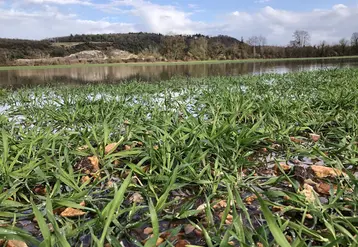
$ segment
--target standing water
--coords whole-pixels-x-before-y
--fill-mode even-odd
[[[130,79],[136,79],[146,81],[153,81],[170,79],[175,76],[197,77],[216,76],[234,76],[246,74],[281,73],[297,72],[302,71],[332,68],[345,68],[358,67],[358,58],[352,58],[350,59],[303,60],[293,61],[277,61],[237,63],[230,62],[217,64],[187,64],[155,65],[151,64],[147,65],[138,65],[100,66],[90,66],[67,68],[27,69],[13,70],[6,70],[0,71],[0,87],[16,87],[46,84],[49,83],[59,83],[76,84],[102,82],[112,83]]]

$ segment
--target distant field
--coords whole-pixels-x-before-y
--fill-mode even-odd
[[[265,59],[252,59],[230,60],[217,60],[195,61],[191,61],[157,62],[149,62],[127,63],[115,63],[93,64],[83,64],[61,65],[57,65],[35,66],[8,66],[0,67],[0,70],[8,70],[31,69],[36,69],[59,68],[63,68],[86,67],[95,67],[118,66],[144,66],[167,65],[174,65],[197,64],[209,64],[232,63],[239,63],[266,62],[289,61],[317,60],[340,59],[354,59],[358,58],[358,56],[343,56],[339,57],[323,57],[301,58],[287,58]]]

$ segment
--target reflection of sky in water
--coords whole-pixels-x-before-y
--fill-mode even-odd
[[[61,69],[57,68],[26,70],[0,71],[0,85],[7,86],[11,85],[14,86],[44,84],[48,82],[57,83],[69,83],[108,82],[117,82],[132,79],[136,79],[142,81],[151,81],[166,80],[176,76],[183,77],[194,77],[217,76],[236,76],[246,74],[253,74],[255,75],[267,73],[277,73],[282,74],[292,72],[309,71],[323,69],[358,67],[358,59],[337,59],[335,60],[311,60],[289,61],[264,62],[254,63],[250,62],[246,63],[231,63],[209,64],[164,65],[130,66],[77,67]]]

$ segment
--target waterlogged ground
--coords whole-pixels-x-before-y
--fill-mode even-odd
[[[358,239],[357,201],[358,121],[358,69],[307,72],[294,74],[233,77],[215,77],[199,79],[177,79],[147,84],[134,81],[119,85],[90,85],[77,87],[67,86],[51,88],[43,87],[0,92],[0,125],[1,129],[0,148],[2,155],[0,162],[0,246],[221,246],[356,246]]]

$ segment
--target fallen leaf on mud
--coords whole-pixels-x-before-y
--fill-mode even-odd
[[[330,195],[330,191],[331,187],[329,184],[324,183],[320,183],[315,185],[317,186],[315,187],[317,192],[321,194]],[[336,188],[334,188],[336,186],[333,186],[335,192],[336,190]]]
[[[264,247],[264,245],[262,243],[258,242],[256,244],[257,247]]]
[[[176,244],[175,247],[185,247],[190,244],[188,241],[181,239],[183,240],[179,240]]]
[[[285,162],[280,162],[279,164],[275,164],[274,170],[276,174],[277,174],[281,173],[281,169],[280,171],[279,166],[281,167],[283,171],[287,172],[291,170],[291,166],[287,165],[287,163]]]
[[[98,157],[94,156],[90,157],[87,158],[90,160],[90,161],[92,165],[92,172],[97,172],[99,169],[99,161]]]
[[[229,225],[232,224],[233,220],[233,216],[230,214],[228,214],[225,220],[225,223]],[[219,218],[222,219],[224,215],[224,213],[223,212],[219,214]]]
[[[314,134],[310,134],[310,137],[313,142],[318,142],[320,139],[320,135]]]
[[[33,190],[34,193],[39,195],[43,195],[42,196],[46,195],[46,187],[41,185],[37,185],[39,186],[36,186]]]
[[[297,144],[301,144],[305,142],[304,141],[295,137],[290,137],[290,140],[295,143]]]
[[[333,177],[332,178],[339,176],[343,176],[342,175],[346,176],[346,174],[340,170],[335,168],[326,167],[324,166],[313,165],[312,164],[311,169],[314,173],[316,177],[321,178]]]
[[[130,202],[135,203],[142,203],[144,200],[140,193],[136,192],[130,197],[129,201],[130,199]]]
[[[226,208],[227,206],[227,202],[224,200],[222,200],[220,201],[212,207],[215,209]]]
[[[110,143],[112,144],[108,144],[105,148],[105,153],[106,155],[112,152],[117,148],[118,144],[119,143]]]
[[[144,229],[143,233],[147,235],[154,233],[153,232],[153,228],[149,227],[148,227]]]
[[[246,198],[245,197],[245,202],[249,205],[251,205],[257,198],[257,196],[255,195],[251,195],[253,196],[250,196]]]
[[[63,217],[76,217],[85,215],[86,213],[78,209],[70,208],[66,208],[60,215]]]
[[[81,171],[87,175],[95,173],[99,171],[99,161],[98,157],[94,156],[90,157],[84,158],[75,165],[75,168],[77,171]]]
[[[159,245],[164,242],[164,239],[160,237],[159,237],[156,243],[156,246],[160,246]]]
[[[109,189],[114,187],[114,182],[110,180],[109,180],[106,185],[106,188]]]
[[[7,243],[6,247],[27,247],[28,245],[24,242],[17,240],[9,240]]]
[[[187,233],[187,235],[191,233],[195,230],[195,227],[193,225],[189,224],[188,224],[184,226],[184,231],[186,235]]]
[[[81,183],[84,184],[92,179],[88,176],[85,176],[81,178]]]
[[[206,210],[204,209],[208,206],[206,205],[208,204],[204,203],[202,204],[199,206],[198,206],[196,210],[201,211]]]
[[[310,214],[306,214],[306,219],[313,219],[313,216]]]
[[[314,202],[315,201],[315,197],[314,192],[315,194],[313,187],[307,184],[304,184],[303,189],[300,193],[305,196],[306,200],[306,201],[310,202]]]
[[[273,212],[282,212],[284,208],[283,206],[273,206],[272,209]]]
[[[314,186],[318,184],[311,179],[307,179],[303,181],[305,182],[304,183],[308,184],[312,186]]]

